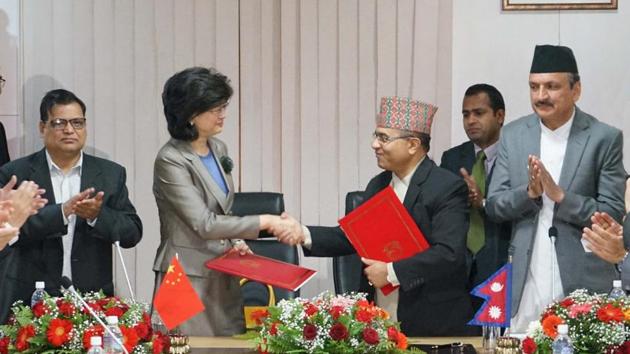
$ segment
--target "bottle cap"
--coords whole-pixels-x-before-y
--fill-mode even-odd
[[[35,284],[35,288],[38,289],[44,289],[45,287],[45,282],[43,281],[36,281]]]
[[[106,319],[107,323],[110,324],[118,324],[118,317],[116,316],[107,316]]]
[[[622,281],[617,279],[618,280],[613,280],[613,287],[616,288],[621,288],[622,286]]]
[[[568,325],[566,324],[559,324],[557,327],[558,334],[564,335],[568,334]]]
[[[93,346],[101,346],[102,344],[102,338],[99,336],[92,336],[90,339],[90,345]]]

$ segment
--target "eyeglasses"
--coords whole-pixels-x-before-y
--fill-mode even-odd
[[[229,102],[227,102],[215,108],[209,110],[210,113],[214,114],[218,114],[225,113],[229,104]]]
[[[51,120],[50,121],[50,125],[53,129],[58,130],[64,130],[68,123],[76,130],[80,130],[84,128],[85,128],[86,122],[86,118],[80,118],[66,119],[59,118]]]
[[[372,134],[372,138],[377,140],[378,141],[380,145],[385,145],[395,140],[402,139],[417,138],[411,135],[406,135],[391,137],[383,133],[379,133],[375,132]]]

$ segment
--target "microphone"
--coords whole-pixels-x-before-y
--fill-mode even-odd
[[[125,354],[129,354],[129,353],[121,341],[98,316],[82,297],[75,289],[71,280],[67,276],[63,276],[61,280],[62,288],[68,290],[81,304],[90,314],[109,334],[121,347]]]
[[[558,230],[555,226],[551,226],[548,231],[548,235],[550,239],[552,245],[551,252],[551,259],[552,289],[552,301],[554,301],[556,296],[555,295],[555,269],[554,264],[556,263],[555,258],[555,246],[558,234]]]
[[[115,244],[120,261],[122,265],[123,270],[128,287],[131,296],[132,302],[136,302],[133,290],[130,281],[124,260],[123,258],[119,241],[117,241],[113,244]]]
[[[548,231],[548,235],[554,245],[557,238],[558,234],[558,231],[556,227],[555,226],[551,226]]]

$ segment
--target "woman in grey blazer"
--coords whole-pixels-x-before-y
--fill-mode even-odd
[[[241,294],[237,278],[204,268],[204,262],[234,249],[242,253],[251,252],[241,238],[256,239],[260,230],[276,231],[283,230],[285,221],[278,216],[268,215],[237,217],[230,214],[234,196],[234,187],[231,173],[232,164],[227,154],[226,144],[215,137],[223,130],[226,109],[233,92],[227,77],[213,69],[194,67],[175,74],[167,80],[162,96],[165,114],[171,139],[160,149],[155,160],[153,190],[159,212],[161,239],[153,268],[157,275],[155,285],[159,286],[173,256],[177,254],[182,265],[205,306],[205,310],[179,326],[183,334],[200,336],[225,336],[244,332],[244,324]]]

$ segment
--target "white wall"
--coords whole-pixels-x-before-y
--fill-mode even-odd
[[[461,102],[465,89],[472,84],[482,82],[490,83],[501,91],[506,101],[507,116],[508,122],[531,112],[527,81],[535,44],[559,44],[571,47],[576,57],[582,82],[582,97],[578,103],[580,108],[601,120],[623,130],[627,137],[630,133],[630,67],[627,62],[630,55],[630,8],[627,1],[619,1],[617,11],[581,11],[501,12],[499,0],[453,0],[453,69],[452,122],[454,128],[451,135],[454,144],[464,141],[466,137],[461,124]],[[630,167],[630,144],[625,144],[624,151],[626,168]]]

